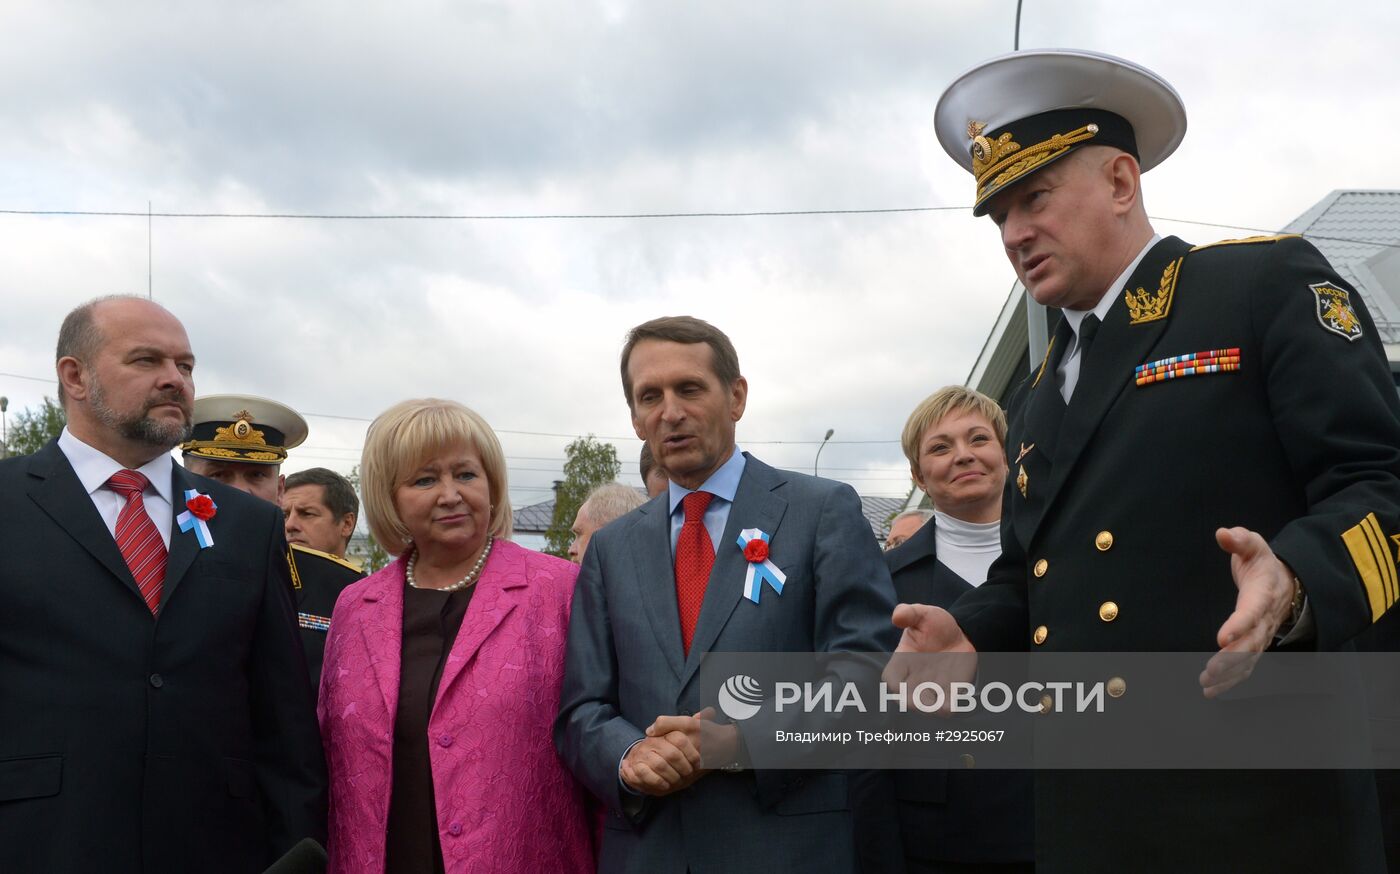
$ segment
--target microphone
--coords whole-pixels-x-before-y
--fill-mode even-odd
[[[263,874],[324,874],[327,866],[327,854],[321,845],[312,838],[304,838],[267,869]]]

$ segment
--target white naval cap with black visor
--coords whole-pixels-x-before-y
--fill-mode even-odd
[[[308,434],[308,423],[299,413],[282,403],[258,396],[235,394],[220,394],[197,397],[193,406],[191,439],[180,445],[183,454],[208,460],[266,465],[281,464],[287,458],[287,450],[302,445]]]
[[[958,76],[941,95],[934,114],[938,140],[951,157],[976,177],[975,215],[985,215],[992,196],[1084,145],[1114,146],[1134,156],[1146,172],[1169,156],[1185,137],[1186,117],[1183,102],[1171,85],[1154,73],[1134,63],[1105,54],[1073,49],[1020,51],[986,60]]]

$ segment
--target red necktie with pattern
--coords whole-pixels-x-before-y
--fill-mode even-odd
[[[115,532],[117,544],[152,614],[156,613],[159,605],[166,566],[167,550],[159,532],[146,511],[142,495],[148,479],[138,471],[124,469],[112,475],[107,484],[112,490],[125,497],[126,502],[118,515]]]
[[[676,544],[675,575],[677,596],[684,652],[688,655],[705,594],[707,583],[715,557],[714,549],[703,520],[704,512],[714,496],[707,492],[695,491],[683,497],[684,521]]]

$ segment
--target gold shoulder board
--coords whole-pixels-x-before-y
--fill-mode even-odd
[[[1279,234],[1275,235],[1264,235],[1222,240],[1193,247],[1190,251],[1194,252],[1209,248],[1226,245],[1271,243],[1279,240],[1302,236],[1298,234]]]
[[[334,562],[358,573],[363,573],[362,568],[350,560],[308,547],[301,544],[290,544],[292,550],[312,555]]]

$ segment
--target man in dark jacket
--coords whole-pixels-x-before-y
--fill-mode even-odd
[[[941,143],[977,180],[974,214],[991,216],[1018,277],[1035,301],[1064,310],[1046,358],[1012,404],[1008,448],[1012,463],[1003,512],[1002,554],[985,583],[950,608],[901,606],[895,622],[906,629],[903,649],[925,651],[1162,651],[1258,653],[1273,646],[1339,649],[1386,612],[1399,594],[1392,537],[1400,534],[1400,411],[1382,347],[1362,301],[1307,241],[1272,236],[1197,247],[1155,234],[1143,205],[1139,174],[1165,159],[1185,135],[1185,112],[1175,91],[1154,73],[1119,59],[1087,52],[1043,50],[996,58],[964,74],[944,93],[935,116]],[[1041,771],[1036,777],[1037,871],[1383,871],[1374,787],[1369,773],[1298,769],[1289,771]],[[1216,657],[1201,676],[1204,695],[1217,696],[1247,676],[1241,659]],[[1131,695],[1131,678],[1115,676],[1106,683],[1110,696]]]
[[[83,305],[68,316],[60,332],[56,366],[68,424],[60,438],[31,456],[0,461],[0,601],[0,870],[9,872],[258,872],[305,836],[324,841],[326,775],[311,691],[296,631],[280,512],[271,505],[181,469],[168,453],[189,434],[194,356],[182,325],[165,309],[139,298],[110,298]]]

